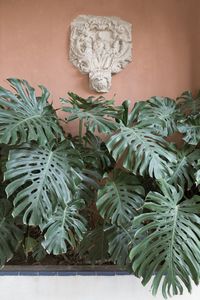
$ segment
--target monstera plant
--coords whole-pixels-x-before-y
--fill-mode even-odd
[[[200,194],[199,190],[200,178],[200,93],[195,97],[189,92],[185,92],[175,100],[165,97],[152,97],[146,101],[136,102],[132,108],[130,101],[126,100],[119,106],[115,106],[113,100],[106,100],[102,97],[97,98],[89,97],[85,99],[73,93],[68,93],[67,97],[61,99],[61,109],[65,115],[64,131],[49,99],[49,91],[40,85],[41,94],[36,96],[35,91],[25,80],[9,79],[11,90],[0,87],[0,140],[1,148],[0,231],[0,266],[11,260],[14,264],[16,258],[29,262],[40,261],[46,256],[64,258],[69,263],[75,258],[77,263],[92,264],[116,264],[124,267],[142,280],[144,286],[151,280],[153,295],[161,285],[164,297],[183,293],[184,286],[191,292],[191,281],[198,285],[200,276]],[[71,136],[67,124],[73,121],[78,128],[78,136]]]

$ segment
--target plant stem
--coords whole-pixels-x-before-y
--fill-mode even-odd
[[[82,130],[83,126],[83,122],[82,118],[79,122],[79,137],[80,143],[82,140]]]
[[[130,234],[126,229],[127,228],[124,228],[122,224],[120,225],[121,227],[124,231],[125,233],[126,231],[126,233],[129,237],[132,243],[133,243],[133,239]]]

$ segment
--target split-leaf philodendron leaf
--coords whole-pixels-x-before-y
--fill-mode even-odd
[[[5,179],[11,181],[6,188],[6,192],[8,196],[14,195],[14,206],[13,217],[23,213],[23,220],[25,224],[34,225],[40,225],[43,219],[47,220],[51,215],[55,205],[60,202],[63,203],[69,203],[72,199],[72,194],[76,189],[76,185],[80,180],[76,167],[81,167],[82,165],[79,155],[73,147],[72,145],[65,142],[54,148],[38,146],[22,146],[14,150],[10,150],[9,158],[7,164],[7,170],[5,173]],[[53,201],[56,195],[57,201]]]
[[[130,128],[121,125],[120,130],[111,136],[108,140],[106,144],[108,149],[115,160],[122,160],[123,166],[125,168],[137,175],[138,174],[142,176],[147,174],[151,177],[158,179],[168,176],[172,174],[169,164],[176,160],[175,154],[171,151],[169,146],[167,142],[161,137],[155,134],[151,133],[150,129],[141,127],[138,125],[134,127]]]
[[[197,284],[199,283],[200,257],[200,250],[199,246],[200,240],[200,219],[199,215],[200,207],[200,196],[195,196],[191,199],[184,198],[182,189],[177,190],[172,186],[164,182],[160,182],[160,192],[149,192],[144,205],[145,212],[135,218],[133,222],[134,226],[142,226],[137,231],[134,238],[142,240],[138,243],[134,245],[130,253],[130,258],[132,262],[132,267],[134,272],[138,277],[142,277],[142,282],[145,286],[153,277],[152,286],[153,295],[157,293],[158,288],[162,283],[162,291],[164,297],[175,295],[183,293],[183,285],[185,285],[190,293],[191,289],[191,279]],[[146,237],[142,238],[146,233]]]
[[[38,143],[43,145],[51,140],[60,139],[62,140],[64,137],[60,126],[59,126],[57,118],[51,104],[48,103],[49,91],[43,86],[39,86],[42,92],[41,97],[36,97],[34,88],[29,85],[27,81],[12,78],[8,80],[11,86],[16,92],[16,93],[10,91],[0,86],[0,143],[14,145],[32,141],[37,141]]]

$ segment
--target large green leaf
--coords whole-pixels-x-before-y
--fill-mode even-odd
[[[90,203],[94,202],[99,185],[98,181],[102,178],[101,177],[98,172],[93,171],[88,169],[83,169],[81,173],[81,176],[82,180],[79,184],[75,194],[75,198],[78,199],[83,199],[85,203],[89,204]]]
[[[42,93],[41,97],[36,97],[34,89],[25,80],[13,79],[8,79],[8,80],[12,87],[16,90],[16,94],[15,94],[0,86],[0,143],[11,144],[11,145],[24,143],[28,141],[36,141],[41,144],[44,144],[48,141],[63,138],[63,134],[61,128],[58,123],[55,113],[52,107],[48,102],[49,94],[48,90],[44,86],[40,86]]]
[[[101,173],[106,171],[112,167],[114,163],[114,161],[108,151],[106,147],[104,142],[102,141],[100,137],[96,136],[88,130],[86,134],[84,137],[85,142],[87,146],[83,148],[83,157],[85,164],[91,168],[98,170]]]
[[[32,254],[33,259],[37,261],[38,262],[42,261],[46,256],[47,254],[46,250],[43,248],[41,242],[42,244],[42,238],[44,237],[40,236],[37,240],[37,244],[34,248]]]
[[[144,125],[142,126],[147,126],[151,128],[153,132],[162,136],[167,136],[173,134],[176,130],[177,132],[177,120],[180,119],[181,115],[179,110],[176,105],[176,102],[172,99],[165,97],[151,97],[145,104],[142,109],[139,113],[138,120],[139,121]]]
[[[32,225],[39,225],[44,217],[46,219],[51,215],[53,206],[57,204],[52,199],[56,197],[56,201],[60,201],[66,203],[70,202],[72,198],[72,193],[76,188],[76,184],[79,176],[75,169],[77,167],[82,166],[82,165],[79,155],[72,145],[64,142],[55,148],[48,147],[28,146],[22,146],[17,149],[10,151],[9,158],[7,164],[7,170],[5,173],[5,179],[10,181],[6,189],[6,192],[9,197],[15,193],[13,217],[23,213],[23,222]]]
[[[76,248],[78,243],[83,239],[83,235],[86,231],[85,223],[86,223],[85,219],[80,215],[78,211],[80,203],[75,203],[71,202],[63,206],[58,206],[56,210],[48,222],[42,228],[43,231],[46,231],[44,236],[44,240],[42,243],[42,245],[50,255],[51,252],[55,255],[66,253],[69,245],[73,248]]]
[[[127,223],[124,227],[114,225],[108,229],[108,241],[109,239],[108,246],[108,251],[111,257],[111,259],[115,264],[123,266],[130,264],[129,253],[131,247],[132,249],[135,231],[130,224],[131,223]]]
[[[25,239],[23,247],[24,249],[25,256],[28,258],[29,254],[33,252],[37,245],[38,244],[36,239],[31,237],[32,236],[27,236]]]
[[[183,138],[187,144],[196,145],[199,143],[200,139],[200,114],[197,115],[193,116],[190,116],[183,120],[178,123],[178,131],[182,133],[183,133]]]
[[[26,257],[26,260],[28,260],[30,256],[31,257],[36,261],[38,262],[43,260],[47,255],[47,253],[43,247],[42,247],[41,243],[43,239],[43,236],[41,232],[40,231],[39,237],[31,237],[29,234],[24,240],[23,247],[23,251]],[[28,230],[28,234],[30,233],[31,229],[29,226]],[[33,227],[32,227],[34,231],[37,228]]]
[[[125,224],[134,218],[134,216],[138,214],[143,204],[144,190],[136,176],[127,173],[119,170],[115,170],[112,177],[105,176],[104,179],[106,182],[104,186],[98,190],[97,201],[97,207],[100,214],[104,219],[110,220],[112,224],[116,224],[120,225]]]
[[[125,100],[122,104],[124,110],[120,118],[124,125],[128,127],[132,127],[134,124],[138,122],[138,118],[140,111],[142,111],[145,105],[146,105],[146,101],[137,101],[135,102],[133,107],[131,111],[129,113],[129,109],[131,102],[130,100]]]
[[[8,261],[13,257],[14,253],[17,248],[23,237],[22,232],[14,223],[14,220],[11,214],[12,210],[12,208],[11,203],[7,200],[0,199],[0,204],[0,265],[1,267]]]
[[[103,224],[98,224],[94,229],[90,230],[84,235],[83,239],[80,244],[79,251],[79,255],[87,260],[92,263],[103,263],[110,260],[110,257],[108,253],[108,233],[107,226],[104,222]]]
[[[169,163],[173,162],[176,158],[174,154],[169,150],[169,145],[163,138],[151,133],[150,129],[137,125],[131,128],[127,128],[121,124],[120,130],[109,138],[106,144],[108,149],[112,155],[115,160],[121,159],[123,163],[124,168],[129,170],[135,174],[139,174],[143,176],[147,174],[158,179],[168,176],[172,172],[170,168]]]
[[[194,97],[191,92],[192,91],[184,91],[177,99],[177,104],[178,106],[184,114],[189,115],[187,114],[194,115],[195,115],[199,113],[200,109],[200,90]]]
[[[199,283],[200,261],[200,227],[199,229],[200,221],[199,213],[200,209],[200,196],[195,196],[191,199],[184,199],[182,188],[178,191],[172,186],[164,182],[160,182],[160,188],[161,192],[150,192],[147,196],[144,208],[148,211],[135,218],[133,226],[144,225],[136,232],[135,239],[140,238],[145,232],[146,236],[140,242],[133,247],[130,253],[130,258],[132,262],[132,267],[136,275],[143,278],[142,284],[146,285],[153,278],[152,291],[155,295],[159,286],[162,282],[162,291],[165,298],[169,295],[176,295],[183,292],[183,286],[184,284],[190,293],[191,289],[191,279],[197,284]]]
[[[200,160],[199,158],[197,165],[197,171],[195,175],[196,179],[196,184],[199,185],[200,185]]]
[[[180,186],[184,189],[187,187],[187,189],[190,189],[192,185],[193,185],[195,180],[195,176],[194,176],[196,171],[197,161],[200,157],[200,150],[195,148],[191,146],[185,145],[185,147],[181,149],[176,149],[175,154],[176,152],[176,161],[171,163],[171,168],[173,172],[170,177],[167,177],[166,180],[171,184],[177,187]]]
[[[92,96],[86,99],[82,98],[77,95],[73,93],[69,93],[69,100],[61,99],[62,103],[66,105],[61,109],[69,114],[66,119],[68,122],[77,119],[84,121],[84,125],[86,126],[87,130],[93,131],[97,130],[104,133],[109,133],[117,129],[119,125],[112,119],[118,118],[122,111],[121,107],[117,108],[113,106],[113,100],[106,100],[102,97],[95,99]]]

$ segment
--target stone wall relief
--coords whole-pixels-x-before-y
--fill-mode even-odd
[[[69,55],[71,63],[83,74],[89,74],[89,78],[90,88],[98,92],[108,92],[111,86],[111,82],[112,74],[115,74],[123,70],[127,64],[131,62],[132,58],[132,43],[131,24],[116,17],[93,16],[79,15],[71,24],[70,51]]]

